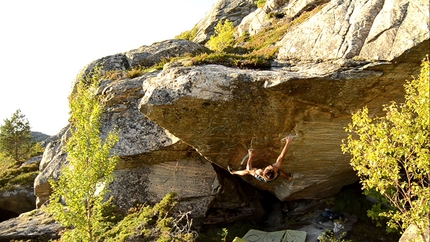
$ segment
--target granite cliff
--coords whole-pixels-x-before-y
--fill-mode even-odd
[[[147,73],[135,78],[106,79],[101,82],[98,94],[104,96],[107,101],[102,120],[104,134],[113,127],[118,127],[120,140],[113,150],[120,156],[111,190],[117,204],[125,210],[137,203],[156,202],[171,190],[179,194],[180,208],[192,211],[193,217],[201,223],[213,224],[260,217],[263,213],[260,190],[267,190],[282,201],[325,198],[337,194],[342,187],[355,182],[357,178],[349,165],[349,157],[341,152],[340,145],[346,134],[343,129],[350,121],[351,113],[364,106],[368,107],[372,115],[382,114],[382,105],[394,101],[402,102],[404,94],[403,85],[405,80],[418,73],[421,61],[429,52],[429,4],[427,0],[366,1],[362,0],[333,1],[323,0],[268,0],[263,8],[258,8],[250,1],[219,0],[205,18],[196,25],[196,35],[193,40],[168,40],[99,59],[84,68],[81,73],[88,73],[101,62],[105,71],[116,70],[124,71],[136,66],[150,66],[165,59],[208,51],[203,45],[213,33],[214,25],[221,19],[230,19],[237,27],[237,36],[245,32],[252,35],[281,20],[289,23],[305,12],[320,7],[319,11],[291,29],[276,44],[279,50],[269,69],[242,69],[213,64],[190,66],[183,60],[165,65],[163,69]],[[228,166],[236,170],[245,168],[241,163],[251,145],[256,155],[255,166],[263,166],[274,162],[283,145],[280,139],[291,133],[296,134],[281,169],[293,175],[291,182],[282,178],[270,183],[261,183],[251,177],[240,178],[229,174],[226,170]],[[61,149],[68,136],[67,127],[46,148],[40,167],[41,172],[34,184],[38,207],[46,202],[51,192],[48,179],[59,177],[59,169],[66,161],[67,155]]]

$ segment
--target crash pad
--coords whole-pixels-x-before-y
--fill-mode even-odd
[[[243,238],[246,242],[305,242],[306,238],[306,234],[307,235],[305,231],[291,230],[285,230],[272,232],[268,232],[257,230],[252,229],[247,232]]]

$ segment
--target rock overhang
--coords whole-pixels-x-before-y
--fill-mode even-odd
[[[390,64],[386,62],[376,63],[362,62],[345,64],[343,60],[294,66],[294,71],[281,69],[268,71],[244,70],[215,65],[188,67],[173,67],[165,70],[156,77],[148,79],[144,86],[145,94],[139,105],[139,110],[150,119],[196,149],[206,159],[223,168],[231,165],[235,169],[245,169],[240,165],[251,144],[256,152],[256,165],[264,166],[274,162],[281,149],[281,138],[292,132],[299,135],[293,142],[282,167],[294,175],[291,182],[281,179],[275,182],[262,184],[249,177],[243,179],[262,189],[272,191],[280,200],[289,200],[305,198],[311,199],[333,195],[343,186],[355,182],[357,178],[349,165],[349,157],[341,153],[340,148],[341,140],[347,137],[344,128],[350,120],[351,112],[367,104],[375,112],[381,112],[380,100],[398,99],[401,94],[401,82],[392,83],[394,92],[388,93],[377,85],[383,85],[383,68],[374,68]]]

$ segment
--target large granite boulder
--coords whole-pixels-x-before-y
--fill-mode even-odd
[[[354,182],[357,178],[349,165],[349,156],[343,155],[340,149],[341,140],[347,137],[344,129],[350,121],[352,112],[367,105],[372,115],[381,114],[382,105],[391,101],[401,101],[404,95],[403,90],[404,80],[419,71],[420,60],[425,56],[419,54],[423,45],[409,50],[408,56],[402,56],[390,62],[358,62],[350,60],[329,61],[318,63],[300,63],[280,70],[264,71],[242,70],[215,65],[191,67],[174,67],[166,69],[155,77],[147,79],[144,84],[145,94],[140,104],[140,111],[153,121],[196,149],[205,158],[223,168],[244,169],[240,164],[251,145],[257,155],[254,166],[265,166],[275,161],[282,147],[281,139],[290,133],[297,134],[284,161],[282,169],[293,174],[291,182],[282,178],[270,183],[261,183],[249,176],[243,179],[260,188],[271,191],[281,200],[312,199],[331,196],[337,193],[341,187]]]

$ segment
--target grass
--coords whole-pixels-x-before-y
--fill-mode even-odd
[[[20,186],[25,185],[32,184],[34,180],[39,173],[39,163],[35,163],[27,165],[21,166],[17,168],[11,167],[7,169],[3,172],[1,173],[0,184],[0,191],[8,190],[12,189],[16,186]]]
[[[144,74],[152,71],[159,70],[163,69],[164,64],[169,63],[173,58],[169,59],[164,59],[162,60],[158,63],[150,67],[147,67],[138,65],[126,70],[114,70],[108,71],[102,74],[100,78],[100,80],[106,79],[113,80],[125,79],[127,78],[131,79],[144,75]]]
[[[173,38],[177,39],[189,40],[191,41],[196,37],[198,29],[197,26],[195,26],[190,30],[185,31],[178,35]]]

